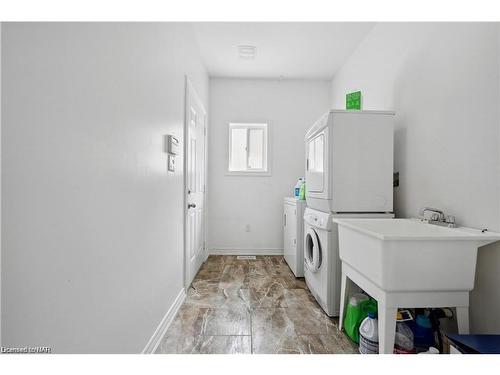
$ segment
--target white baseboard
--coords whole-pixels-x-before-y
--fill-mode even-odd
[[[184,287],[179,293],[171,306],[165,315],[162,319],[154,333],[146,345],[141,354],[154,354],[165,334],[186,297],[186,292]]]
[[[267,248],[263,249],[263,248],[259,249],[251,248],[216,248],[212,249],[209,249],[209,254],[212,255],[283,255],[283,248]]]

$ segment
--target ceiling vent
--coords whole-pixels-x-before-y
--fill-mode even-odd
[[[239,45],[238,48],[238,52],[239,58],[244,59],[254,59],[255,57],[255,51],[256,47],[251,45]]]

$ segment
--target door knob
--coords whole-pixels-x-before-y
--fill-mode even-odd
[[[191,208],[196,208],[196,204],[192,203],[189,203],[188,205],[188,209]]]

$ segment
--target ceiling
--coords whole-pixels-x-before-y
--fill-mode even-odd
[[[344,63],[374,25],[374,23],[361,23],[335,22],[321,23],[237,22],[213,22],[209,23],[194,23],[194,29],[199,45],[202,57],[208,70],[210,76],[219,77],[309,79],[331,79],[336,70]],[[255,59],[243,59],[238,56],[238,45],[250,45],[256,47]]]

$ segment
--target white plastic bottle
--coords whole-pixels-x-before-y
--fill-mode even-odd
[[[299,178],[299,179],[296,185],[295,184],[294,193],[294,197],[298,199],[299,199],[300,195],[300,189],[303,183],[304,178]]]
[[[368,317],[364,319],[359,328],[360,337],[359,348],[359,352],[362,354],[378,354],[379,352],[378,324],[378,321],[374,312],[369,312]]]

